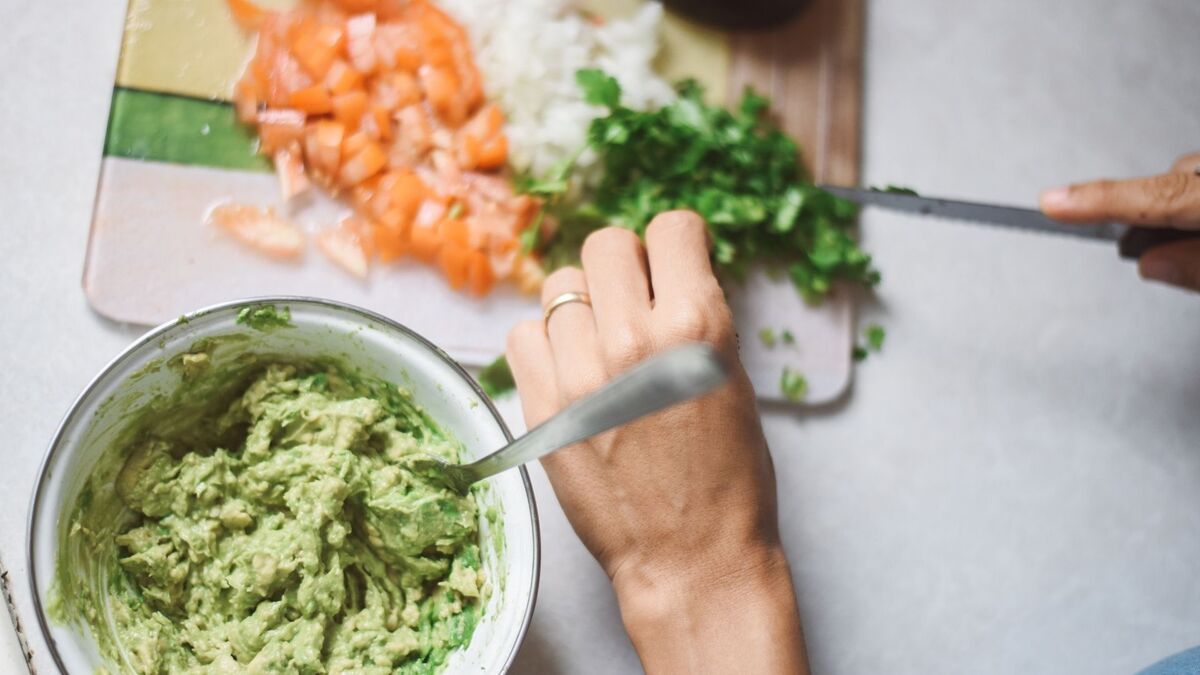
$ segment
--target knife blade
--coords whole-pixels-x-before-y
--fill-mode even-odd
[[[1133,227],[1119,223],[1104,223],[1092,225],[1066,224],[1051,220],[1039,210],[867,189],[820,185],[820,189],[863,206],[876,206],[891,210],[1006,227],[1015,229],[1117,243],[1120,256],[1126,259],[1136,259],[1149,248],[1186,239],[1200,239],[1200,231],[1160,227]]]

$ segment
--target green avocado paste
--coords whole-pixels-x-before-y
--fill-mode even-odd
[[[412,470],[421,453],[456,461],[459,446],[417,407],[406,392],[384,382],[358,377],[329,364],[251,363],[234,372],[209,372],[185,382],[183,392],[164,405],[148,407],[113,450],[113,468],[98,467],[76,502],[63,541],[52,598],[51,616],[68,622],[87,621],[105,656],[124,673],[438,673],[451,652],[469,642],[490,588],[481,569],[479,517],[475,495],[460,496]]]

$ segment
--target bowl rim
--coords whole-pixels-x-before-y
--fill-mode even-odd
[[[501,430],[506,442],[514,441],[511,432],[491,399],[468,372],[442,349],[411,329],[395,320],[376,312],[349,303],[313,296],[269,295],[243,298],[209,305],[167,321],[149,330],[129,345],[103,367],[73,400],[52,437],[39,467],[26,522],[26,542],[25,560],[32,599],[39,629],[54,662],[61,673],[68,673],[53,637],[39,589],[35,563],[36,537],[35,528],[51,463],[61,450],[63,438],[68,427],[78,416],[82,404],[109,374],[186,319],[244,306],[267,304],[311,305],[331,309],[382,323],[411,339],[442,361],[476,393]],[[524,487],[531,518],[533,548],[532,555],[533,575],[529,597],[517,637],[505,660],[500,672],[505,673],[510,670],[530,627],[540,584],[541,559],[540,522],[532,484],[526,468],[520,465],[519,472]]]

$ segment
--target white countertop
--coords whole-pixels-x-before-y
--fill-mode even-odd
[[[807,415],[768,409],[764,420],[777,465],[783,534],[797,580],[813,664],[818,673],[1129,673],[1200,638],[1200,297],[1146,284],[1106,246],[868,212],[864,236],[885,274],[878,305],[866,311],[889,328],[884,354],[863,364],[847,401]],[[1032,205],[1039,187],[1086,177],[1154,172],[1200,144],[1200,5],[1193,0],[1003,0],[871,0],[869,20],[865,175],[869,184],[898,183],[929,193]],[[24,624],[34,628],[24,560],[24,521],[36,469],[60,416],[90,378],[141,331],[100,320],[86,305],[79,281],[124,7],[118,2],[48,2],[0,2],[0,62],[6,63],[0,100],[0,397],[3,481],[0,502],[0,551],[14,574]],[[544,563],[538,607],[517,673],[617,673],[638,668],[604,577],[570,531],[540,471],[534,471],[543,525]]]

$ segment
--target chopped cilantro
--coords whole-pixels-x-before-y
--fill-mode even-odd
[[[807,393],[808,389],[808,384],[806,378],[800,373],[791,369],[790,367],[784,367],[781,374],[780,385],[781,391],[787,400],[794,402],[801,401]]]
[[[910,188],[888,184],[884,188],[872,187],[871,190],[876,192],[880,192],[915,196],[919,196],[918,192]]]
[[[502,355],[481,370],[478,379],[480,386],[489,397],[496,398],[514,389],[515,382],[505,356]]]
[[[519,180],[520,189],[547,198],[547,207],[560,227],[535,249],[549,268],[576,263],[582,242],[591,231],[609,225],[621,226],[642,234],[652,218],[660,212],[682,208],[693,209],[708,221],[716,267],[725,275],[739,280],[754,263],[785,271],[798,290],[808,301],[820,301],[838,280],[874,285],[880,280],[869,255],[859,248],[852,231],[858,206],[821,190],[806,180],[796,144],[765,118],[768,100],[748,89],[734,112],[704,103],[702,86],[691,80],[678,84],[679,98],[658,110],[640,111],[620,105],[620,84],[600,70],[580,70],[575,76],[588,102],[607,108],[605,114],[591,121],[587,147],[598,155],[604,175],[582,200],[568,198],[568,178],[574,162],[558,167],[544,178]]]
[[[877,324],[869,324],[864,331],[865,345],[859,344],[854,346],[852,353],[853,361],[860,362],[867,358],[870,352],[881,352],[886,335],[886,330],[881,326]]]
[[[868,347],[871,351],[879,352],[882,348],[886,335],[886,330],[881,326],[877,324],[872,324],[866,327],[865,336]]]
[[[462,215],[464,209],[461,202],[455,201],[449,208],[446,214],[446,218],[452,220],[457,218]]]
[[[791,345],[795,344],[795,337],[790,330],[784,329],[781,335],[782,342],[787,345]]]
[[[777,338],[774,329],[768,327],[764,327],[759,331],[758,336],[761,342],[768,348],[774,348],[777,342]]]

